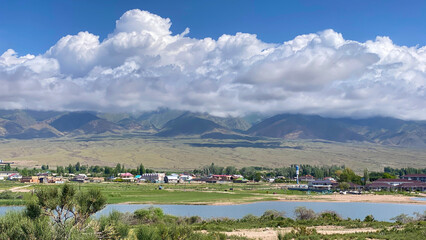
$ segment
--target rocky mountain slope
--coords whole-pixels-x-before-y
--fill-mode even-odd
[[[339,142],[355,141],[360,142],[369,142],[387,145],[426,148],[426,121],[406,121],[392,118],[378,117],[363,119],[339,118],[329,118],[313,115],[291,114],[280,114],[258,121],[252,125],[243,118],[228,117],[224,118],[210,115],[206,113],[193,113],[185,111],[164,109],[160,110],[136,114],[132,113],[122,113],[118,114],[89,112],[65,112],[22,110],[0,110],[0,138],[30,139],[35,138],[50,138],[70,135],[75,136],[89,134],[93,135],[100,134],[121,134],[128,133],[137,134],[141,133],[164,137],[188,136],[215,139],[235,139],[253,141],[265,138],[274,138],[294,140],[301,139],[318,139]]]

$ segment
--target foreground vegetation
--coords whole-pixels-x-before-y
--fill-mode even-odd
[[[32,197],[27,200],[25,211],[11,211],[0,218],[0,239],[135,239],[139,240],[146,239],[173,239],[247,239],[247,238],[225,233],[238,229],[269,228],[275,229],[292,228],[291,232],[277,234],[279,239],[346,239],[361,238],[390,239],[422,239],[426,232],[426,212],[412,217],[403,214],[395,217],[395,223],[377,221],[370,215],[363,220],[342,219],[337,213],[329,211],[318,213],[303,207],[295,208],[294,219],[286,217],[285,213],[271,210],[267,211],[260,217],[248,215],[240,219],[230,219],[226,218],[214,219],[202,219],[196,216],[188,217],[178,217],[164,214],[160,208],[139,209],[133,213],[122,213],[114,211],[97,219],[92,216],[106,206],[107,200],[105,196],[99,189],[93,188],[79,190],[74,186],[66,184],[58,188],[45,188],[37,189]],[[323,235],[316,232],[315,226],[341,226],[347,228],[363,228],[367,227],[377,229],[377,232],[333,235]]]

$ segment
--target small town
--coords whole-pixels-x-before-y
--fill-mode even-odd
[[[52,172],[48,170],[38,172],[36,175],[28,176],[22,176],[19,171],[0,171],[0,180],[15,181],[22,183],[37,184],[63,184],[67,182],[84,183],[96,183],[119,182],[141,184],[146,183],[169,184],[213,184],[248,183],[261,182],[273,184],[279,184],[278,187],[284,189],[313,192],[329,193],[339,191],[343,194],[360,194],[366,191],[391,191],[426,192],[426,174],[406,174],[399,176],[392,176],[392,178],[379,178],[373,181],[360,180],[367,184],[357,184],[353,182],[338,181],[332,177],[317,178],[308,174],[299,177],[297,165],[296,175],[292,178],[287,178],[283,176],[269,177],[260,175],[255,179],[238,174],[211,174],[207,175],[178,173],[173,173],[167,174],[163,172],[154,172],[138,174],[135,175],[129,172],[117,173],[117,175],[108,177],[94,176],[90,173],[67,173],[60,176],[57,172]],[[141,171],[142,166],[137,171]],[[10,164],[9,167],[3,167],[10,169]]]

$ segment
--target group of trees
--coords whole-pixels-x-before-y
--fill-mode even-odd
[[[360,185],[364,185],[381,178],[395,178],[399,175],[409,174],[414,172],[419,173],[426,172],[426,169],[420,169],[408,168],[396,169],[385,167],[384,172],[369,172],[366,168],[364,171],[362,176],[358,175],[351,169],[343,165],[339,166],[335,165],[329,166],[321,166],[303,165],[299,165],[299,176],[310,175],[318,179],[322,179],[325,177],[332,177],[343,183],[354,183]],[[222,167],[212,164],[199,169],[192,170],[194,174],[208,175],[213,174],[223,174],[230,175],[239,174],[250,180],[260,181],[262,178],[266,178],[282,176],[286,177],[288,179],[293,179],[296,175],[296,165],[292,165],[288,167],[275,168],[255,167],[244,167],[239,169],[233,166]]]
[[[6,163],[8,164],[4,164],[0,165],[0,171],[8,171],[12,170],[10,163]]]
[[[339,166],[335,165],[329,166],[316,166],[305,164],[299,165],[299,176],[310,175],[318,179],[326,177],[332,177],[336,179],[340,182],[350,182],[358,184],[366,184],[381,178],[395,178],[398,176],[413,173],[426,173],[426,169],[405,168],[397,169],[385,167],[383,172],[370,172],[365,168],[363,176],[359,176],[352,170],[343,165]],[[154,170],[145,168],[142,163],[135,168],[126,168],[124,165],[118,164],[114,167],[104,166],[90,166],[81,164],[78,162],[75,164],[70,164],[66,167],[57,165],[56,170],[49,167],[49,165],[42,165],[41,169],[35,168],[29,169],[25,168],[21,169],[16,168],[12,169],[10,165],[3,165],[3,170],[12,170],[19,171],[24,176],[28,176],[35,175],[40,172],[47,171],[55,172],[59,175],[76,174],[82,173],[86,174],[89,173],[93,176],[107,177],[112,176],[116,176],[120,173],[129,172],[135,175],[155,172]],[[190,173],[198,175],[206,175],[217,174],[234,175],[239,174],[250,180],[260,181],[262,178],[266,178],[282,176],[288,179],[293,179],[296,175],[296,165],[291,165],[287,167],[276,168],[256,167],[244,167],[239,169],[234,166],[228,166],[226,167],[218,166],[213,163],[200,169],[195,169]]]
[[[399,176],[410,174],[426,174],[426,168],[419,169],[408,167],[410,168],[402,168],[398,169],[398,168],[385,167],[384,170],[385,173],[390,173],[388,174]]]
[[[67,166],[58,166],[54,169],[50,168],[49,165],[42,165],[40,169],[36,168],[29,169],[27,168],[21,168],[23,169],[18,168],[12,169],[21,173],[21,175],[26,176],[36,175],[37,173],[49,171],[50,172],[56,173],[61,176],[69,174],[86,174],[90,173],[93,176],[107,177],[112,176],[116,176],[120,173],[129,172],[135,175],[140,174],[151,173],[155,171],[151,169],[146,169],[142,163],[135,168],[126,168],[124,165],[118,164],[114,167],[104,166],[99,166],[97,165],[93,166],[83,165],[78,162],[75,164],[70,164]],[[8,168],[3,170],[12,170],[8,164]]]
[[[259,176],[264,177],[274,177],[283,176],[290,179],[296,177],[296,165],[292,165],[288,167],[276,168],[254,167],[244,167],[238,170],[235,166],[230,166],[224,167],[218,166],[213,163],[211,165],[198,169],[193,170],[194,174],[208,175],[213,174],[223,174],[230,175],[239,174],[250,180],[258,178]],[[336,177],[336,170],[344,170],[346,166],[324,166],[300,165],[300,175],[311,175],[317,178],[332,177]]]

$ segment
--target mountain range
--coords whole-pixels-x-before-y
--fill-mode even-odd
[[[161,137],[188,136],[215,139],[236,139],[253,141],[265,138],[273,138],[294,140],[303,139],[312,139],[339,142],[368,142],[386,145],[422,148],[426,147],[426,121],[408,121],[386,117],[377,117],[362,119],[340,118],[331,118],[314,115],[292,114],[281,114],[266,118],[258,118],[218,117],[203,113],[196,113],[185,111],[165,109],[137,114],[125,113],[115,114],[111,113],[83,112],[44,111],[22,110],[0,110],[0,138],[24,139],[45,138],[53,138],[65,136],[70,136],[106,134],[122,134],[126,133],[151,135]],[[254,123],[252,119],[257,119]]]

